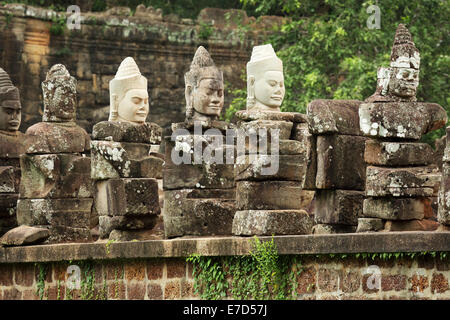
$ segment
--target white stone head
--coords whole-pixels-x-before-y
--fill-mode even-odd
[[[280,111],[280,107],[283,101],[285,93],[283,69],[282,61],[277,57],[271,44],[270,44],[253,47],[252,55],[250,60],[247,64],[247,110],[274,111]]]
[[[141,75],[139,68],[133,58],[127,57],[122,61],[114,78],[109,84],[110,92],[110,110],[109,121],[140,123],[144,123],[145,122],[149,112],[149,97],[147,89],[147,79]]]

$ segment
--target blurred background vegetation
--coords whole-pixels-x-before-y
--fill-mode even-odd
[[[162,9],[164,14],[174,13],[184,18],[196,18],[201,9],[207,7],[244,9],[248,16],[277,15],[287,17],[286,22],[274,33],[266,39],[265,43],[271,43],[284,63],[286,90],[286,96],[281,110],[303,112],[310,101],[321,98],[334,99],[354,99],[363,100],[374,92],[376,85],[376,73],[378,66],[389,66],[391,48],[396,28],[400,22],[406,24],[413,36],[415,43],[421,54],[420,81],[417,100],[438,103],[446,109],[449,115],[449,79],[450,71],[449,34],[450,0],[438,0],[415,1],[407,0],[369,0],[365,1],[343,0],[184,0],[110,0],[106,1],[92,0],[92,11],[102,11],[112,6],[129,6],[133,11],[140,3]],[[243,80],[241,88],[228,88],[234,99],[225,117],[230,119],[237,110],[245,108],[246,93],[245,69],[241,75]],[[0,3],[19,2],[47,7],[62,11],[70,4],[74,4],[74,0],[65,0],[53,1],[43,0],[13,1],[0,1]],[[380,7],[381,19],[380,29],[369,29],[366,22],[373,13],[366,10],[371,4]],[[442,129],[426,136],[423,141],[430,142],[444,134],[446,130]]]

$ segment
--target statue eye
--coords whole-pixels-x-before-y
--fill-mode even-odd
[[[218,95],[219,97],[223,96],[223,90],[218,90]]]
[[[275,81],[269,81],[269,85],[273,87],[276,86],[277,82]]]
[[[133,103],[138,104],[140,104],[142,100],[141,98],[135,97],[133,98],[132,99]]]

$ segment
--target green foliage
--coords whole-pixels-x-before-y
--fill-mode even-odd
[[[202,297],[200,298],[209,300],[222,299],[229,295],[234,299],[278,299],[282,300],[291,299],[296,297],[296,287],[297,283],[296,278],[301,271],[300,263],[297,257],[289,256],[279,257],[277,248],[273,240],[264,242],[255,237],[252,244],[250,255],[246,256],[218,257],[203,257],[195,253],[186,259],[193,264],[194,292]]]
[[[269,14],[279,14],[290,18],[284,24],[279,32],[267,38],[265,43],[272,43],[279,57],[283,60],[285,75],[286,95],[281,110],[287,111],[305,112],[307,104],[314,99],[354,99],[363,100],[374,93],[376,86],[376,71],[379,66],[388,66],[395,31],[399,23],[405,23],[412,34],[416,45],[421,54],[420,83],[417,96],[419,101],[434,102],[440,104],[449,112],[449,77],[450,71],[449,38],[448,34],[449,26],[450,7],[446,1],[430,0],[425,2],[404,0],[389,1],[311,0],[240,0],[246,11],[260,15]],[[381,14],[381,29],[369,29],[366,24],[367,20],[371,15],[365,11],[372,4],[379,5]],[[238,110],[242,108],[245,97],[245,89],[232,92],[237,100],[233,101],[232,110]],[[443,129],[425,136],[425,141],[429,142],[443,133]]]
[[[48,265],[43,263],[35,263],[35,266],[38,267],[39,271],[38,276],[36,282],[36,295],[38,295],[40,300],[43,300],[45,292],[45,280],[48,270]]]
[[[200,22],[199,32],[198,33],[198,37],[203,40],[208,40],[213,33],[214,29],[210,24],[206,23]]]
[[[52,23],[50,29],[50,33],[57,36],[59,35],[63,35],[66,27],[66,18],[63,16],[55,16],[53,17],[52,18]]]

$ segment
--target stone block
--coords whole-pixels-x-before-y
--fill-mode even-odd
[[[307,155],[309,151],[307,146],[306,141],[298,140],[280,140],[277,149],[277,153],[271,152],[276,148],[270,142],[258,140],[254,141],[251,140],[246,143],[245,150],[240,150],[238,145],[237,156],[241,156],[247,154],[263,154],[294,155]]]
[[[234,235],[241,236],[251,236],[255,235],[262,236],[280,235],[303,234],[311,234],[314,223],[313,220],[306,211],[302,210],[244,210],[242,211],[237,211],[233,220],[233,226],[232,231]]]
[[[405,166],[426,165],[430,164],[433,160],[432,156],[434,152],[430,145],[425,143],[399,142],[384,142],[370,139],[366,141],[364,157],[365,160],[368,164],[384,166]]]
[[[297,210],[305,207],[301,200],[302,198],[302,191],[301,184],[297,182],[287,181],[263,181],[259,182],[249,181],[238,181],[236,184],[236,206],[237,210]]]
[[[96,182],[95,208],[99,216],[117,216],[140,215],[158,215],[161,210],[159,205],[158,184],[156,179],[144,178],[124,178],[122,179],[112,179]]]
[[[374,232],[382,230],[384,227],[385,223],[382,219],[376,218],[359,218],[358,221],[357,228],[356,232],[360,233],[361,232]]]
[[[48,239],[43,243],[47,244],[51,244],[73,242],[92,242],[92,238],[91,234],[90,229],[86,228],[80,228],[64,226],[50,226],[49,229],[50,235]]]
[[[390,231],[394,232],[399,231],[436,231],[439,226],[439,223],[435,221],[424,219],[419,220],[407,220],[403,221],[395,220],[390,220],[385,222],[384,231]]]
[[[307,109],[307,116],[310,133],[318,135],[332,133],[336,133],[348,135],[361,135],[359,127],[359,120],[358,113],[359,105],[363,102],[356,100],[335,100],[317,99],[308,104]]]
[[[363,213],[364,191],[344,190],[317,190],[315,194],[315,199],[314,214],[316,222],[322,224],[332,224],[353,225],[357,225],[359,217],[362,217]]]
[[[20,186],[20,197],[24,199],[43,198],[92,198],[92,181],[90,177],[91,163],[90,158],[74,154],[50,154],[46,155],[21,155],[21,164],[22,176]]]
[[[84,129],[71,122],[66,123],[40,122],[30,127],[26,132],[25,146],[26,146],[26,154],[45,154],[68,153],[80,153],[90,150],[90,136]]]
[[[121,230],[131,230],[148,229],[152,229],[156,225],[157,219],[157,215],[143,216],[108,216],[99,216],[99,226],[100,238],[107,238],[114,229]]]
[[[33,226],[40,225],[47,225],[62,226],[78,228],[87,228],[91,227],[90,223],[91,211],[93,200],[89,198],[85,198],[83,199],[19,199],[17,206],[17,220],[19,225],[29,225]]]
[[[359,114],[360,128],[364,135],[373,137],[384,138],[390,137],[395,138],[419,140],[423,134],[436,130],[444,126],[447,121],[446,111],[440,106],[434,103],[412,102],[386,102],[384,103],[364,103],[360,105]]]
[[[309,132],[308,124],[302,123],[300,124],[294,124],[293,129],[292,135],[292,139],[301,142],[306,150],[307,166],[304,185],[303,188],[309,190],[316,190],[317,159],[317,138]]]
[[[433,196],[435,187],[440,184],[440,175],[433,172],[433,168],[429,167],[392,168],[377,167],[373,166],[367,166],[366,191],[367,196],[381,197],[385,196],[404,197],[426,197]]]
[[[360,190],[364,190],[365,186],[366,172],[366,164],[364,160],[365,137],[345,135],[325,135],[317,137],[317,162],[316,189],[337,189]]]
[[[13,194],[9,193],[7,194],[0,194],[0,218],[6,218],[10,217],[15,216],[16,212],[17,202],[19,195],[17,194]]]
[[[212,163],[210,164],[205,163],[197,165],[189,164],[184,164],[168,166],[164,166],[163,173],[163,186],[165,190],[173,189],[192,188],[232,188],[235,186],[234,175],[234,166],[229,164],[218,164]]]
[[[20,180],[20,169],[10,166],[0,166],[0,193],[17,193],[19,188]]]
[[[118,142],[126,142],[152,144],[161,144],[162,128],[155,123],[147,123],[139,124],[128,122],[122,122],[102,121],[93,126],[92,136],[94,140],[106,140]]]
[[[292,122],[283,121],[267,120],[254,120],[247,122],[240,122],[238,126],[246,134],[260,134],[261,131],[258,129],[266,129],[267,136],[269,141],[273,140],[271,139],[272,135],[276,132],[272,130],[278,129],[278,136],[279,140],[286,140],[290,139],[292,130],[293,124]]]
[[[315,224],[312,230],[313,235],[314,234],[331,234],[350,233],[354,233],[356,230],[356,226],[351,225],[331,224]]]
[[[305,180],[306,170],[306,154],[290,155],[262,155],[252,154],[250,155],[244,155],[237,158],[234,170],[235,178],[236,181],[245,180],[251,180],[255,181],[266,180],[278,180],[299,181],[301,186]]]
[[[267,112],[256,110],[241,110],[237,112],[236,111],[235,116],[240,120],[246,121],[261,120],[284,121],[296,123],[307,123],[307,118],[305,114],[294,112],[281,112],[273,111]]]
[[[431,201],[427,198],[402,198],[384,197],[382,198],[369,198],[364,200],[363,209],[364,217],[380,218],[390,220],[405,220],[420,219],[424,218],[425,214],[429,214],[430,210],[432,213]]]
[[[191,134],[195,133],[196,135],[195,129],[198,128],[198,130],[211,132],[212,131],[207,129],[216,129],[215,132],[220,132],[221,135],[226,133],[227,130],[234,130],[236,126],[232,123],[224,121],[207,119],[208,120],[198,120],[190,119],[183,122],[176,123],[172,123],[171,128],[173,132],[180,130],[187,130]],[[202,132],[203,135],[207,135],[210,133]]]
[[[165,204],[163,209],[164,229],[166,238],[188,235],[202,236],[205,235],[231,235],[232,227],[232,223],[235,211],[235,204],[234,200],[235,194],[235,189],[184,189],[180,190],[171,190],[165,191]]]
[[[450,164],[444,161],[442,168],[442,179],[439,191],[438,204],[438,220],[441,224],[450,226]]]
[[[7,246],[17,246],[34,244],[45,241],[50,235],[50,233],[47,229],[28,226],[23,225],[9,231],[0,238],[0,244]]]
[[[159,157],[149,156],[150,144],[122,142],[102,141],[91,141],[91,159],[92,163],[91,168],[91,178],[95,180],[100,180],[116,178],[162,178],[162,168],[164,161]]]
[[[25,153],[25,147],[24,143],[25,139],[25,135],[22,132],[18,131],[11,133],[5,133],[5,131],[0,131],[0,158],[5,159],[18,159],[21,154]],[[1,166],[6,165],[4,164],[0,164]]]

